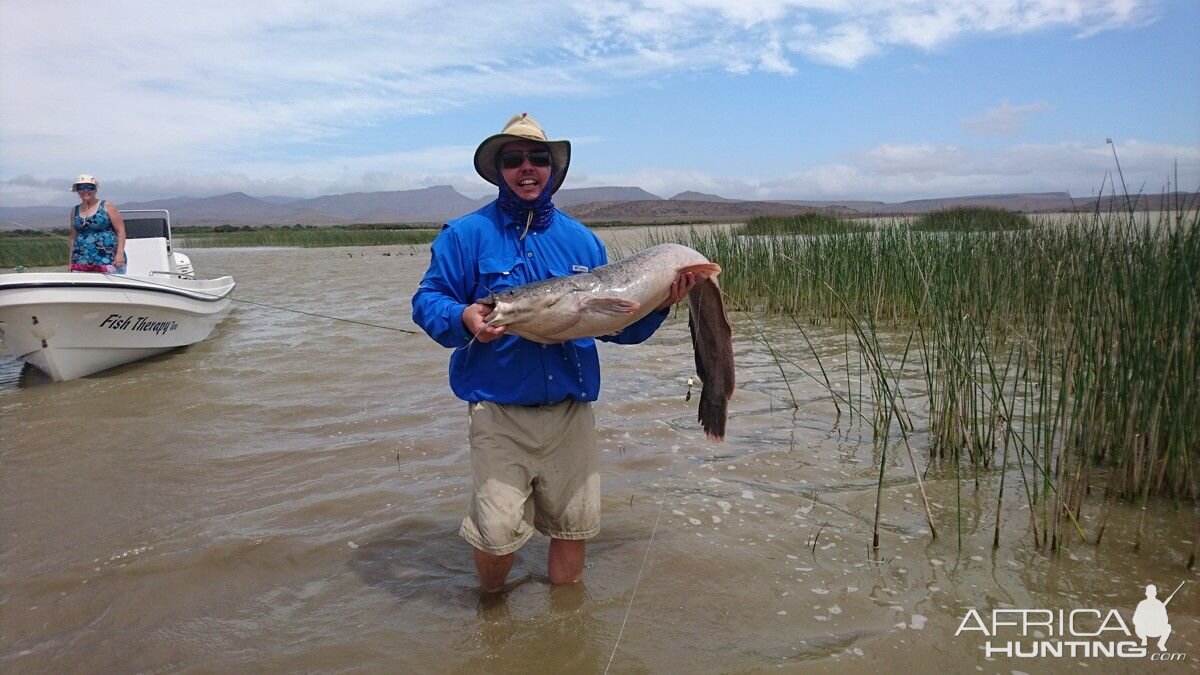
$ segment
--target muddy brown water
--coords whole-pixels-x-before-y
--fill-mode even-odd
[[[907,456],[889,455],[879,555],[869,550],[878,466],[869,427],[836,413],[819,385],[792,377],[790,394],[774,361],[744,318],[735,322],[739,382],[725,444],[706,442],[684,390],[693,365],[684,312],[641,346],[602,345],[603,390],[596,408],[603,453],[603,532],[589,543],[584,583],[551,588],[545,575],[546,540],[537,537],[518,554],[513,589],[499,598],[478,595],[469,548],[455,533],[467,504],[466,406],[451,396],[445,377],[448,352],[427,338],[240,304],[207,342],[77,381],[52,383],[13,360],[0,360],[0,665],[3,672],[483,672],[1010,671],[1200,669],[1200,573],[1186,570],[1196,513],[1192,507],[1154,509],[1148,517],[1146,545],[1132,550],[1137,511],[1119,506],[1099,548],[1073,540],[1057,555],[1033,547],[1024,499],[1005,500],[1001,548],[992,550],[996,472],[957,489],[952,472],[934,465],[926,477],[940,536],[931,542]],[[409,298],[427,262],[427,248],[377,248],[190,251],[202,274],[235,274],[240,298],[410,329]],[[1160,599],[1186,581],[1169,606],[1171,663],[1093,656],[1024,658],[985,653],[987,645],[1060,639],[1045,627],[956,634],[972,609],[990,620],[993,610],[1115,610],[1128,624],[1148,582],[1158,584]],[[842,332],[816,328],[814,341],[835,369]],[[775,347],[802,353],[788,325],[764,326]],[[961,498],[962,548],[957,544],[955,512]]]

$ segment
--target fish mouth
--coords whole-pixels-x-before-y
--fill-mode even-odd
[[[496,298],[492,297],[492,303],[482,303],[489,304],[492,308],[491,312],[484,317],[484,321],[490,326],[501,326],[511,322],[511,312],[509,312],[510,306]]]

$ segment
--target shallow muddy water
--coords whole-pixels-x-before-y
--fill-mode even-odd
[[[1059,555],[1033,547],[1024,499],[1005,499],[1000,549],[992,550],[997,472],[957,488],[952,471],[935,465],[926,476],[940,537],[931,541],[908,456],[888,455],[879,554],[870,551],[878,466],[868,426],[835,413],[827,393],[809,379],[785,381],[744,317],[735,322],[739,382],[725,444],[706,442],[684,393],[693,364],[684,310],[643,346],[601,345],[604,386],[596,409],[603,453],[603,531],[589,543],[585,581],[570,587],[549,587],[545,573],[546,539],[536,538],[518,554],[512,591],[498,598],[479,597],[468,545],[454,534],[467,506],[466,406],[451,396],[446,380],[447,351],[424,337],[240,304],[209,340],[192,347],[77,381],[53,383],[12,360],[0,360],[0,666],[4,672],[226,672],[231,671],[482,672],[881,672],[1137,671],[1156,667],[1200,671],[1200,572],[1186,570],[1196,512],[1191,507],[1151,511],[1143,548],[1132,551],[1137,511],[1119,507],[1099,548],[1073,539]],[[409,329],[409,297],[428,261],[425,246],[344,249],[188,251],[202,275],[234,274],[241,299]],[[955,636],[971,609],[990,620],[993,610],[1115,610],[1128,624],[1148,582],[1164,597],[1183,582],[1169,606],[1172,663],[1082,655],[1030,659],[985,652],[987,645],[1061,640],[1053,629],[1001,627],[992,638],[972,629]],[[840,330],[813,333],[832,366],[843,345]],[[787,325],[766,326],[772,345],[802,354]],[[1095,632],[1097,621],[1083,614],[1079,630]],[[954,513],[963,513],[960,550]]]

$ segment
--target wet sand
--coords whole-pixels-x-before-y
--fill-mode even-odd
[[[684,395],[693,364],[684,311],[640,347],[602,345],[603,390],[596,408],[603,452],[603,531],[589,545],[583,584],[551,588],[545,574],[546,539],[537,537],[518,554],[512,591],[499,598],[478,595],[468,546],[454,534],[466,509],[468,481],[465,410],[445,383],[448,352],[427,338],[239,304],[209,340],[192,347],[70,383],[53,383],[10,360],[0,360],[0,665],[5,672],[279,671],[566,672],[618,672],[877,671],[1123,672],[1162,665],[1185,672],[1200,670],[1200,572],[1185,570],[1196,513],[1192,507],[1154,509],[1141,552],[1131,550],[1138,511],[1118,505],[1101,547],[1072,540],[1059,555],[1033,548],[1024,499],[1005,500],[1001,548],[992,550],[996,471],[957,487],[950,466],[928,466],[927,483],[940,536],[931,542],[909,461],[902,451],[888,455],[881,549],[870,551],[878,466],[869,426],[836,412],[815,382],[791,380],[792,394],[746,320],[734,317],[739,380],[725,444],[707,442]],[[428,260],[424,247],[189,252],[202,275],[234,274],[240,298],[409,329],[409,297]],[[1168,652],[1186,654],[1182,662],[1099,658],[987,659],[979,633],[954,636],[969,609],[1116,609],[1128,622],[1148,582],[1167,592],[1187,582],[1168,608],[1174,630]],[[766,326],[775,347],[801,353],[787,325]],[[841,331],[815,332],[818,350],[840,352]],[[959,498],[963,517],[960,550],[955,515]],[[641,233],[601,232],[633,242]]]

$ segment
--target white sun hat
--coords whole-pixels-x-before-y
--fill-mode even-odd
[[[556,192],[564,180],[570,163],[571,151],[570,141],[564,140],[551,141],[538,123],[527,113],[521,113],[510,118],[500,132],[485,139],[478,147],[474,156],[474,164],[478,174],[490,183],[499,186],[502,179],[498,167],[497,158],[502,146],[509,142],[525,140],[538,142],[546,145],[550,152],[553,169],[553,182],[550,193]]]
[[[90,184],[98,187],[98,181],[92,174],[80,174],[72,184],[70,191],[74,192],[77,191],[77,186],[83,184]]]

